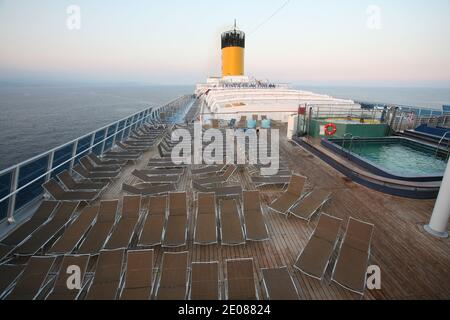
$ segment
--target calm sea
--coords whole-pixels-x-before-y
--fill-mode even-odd
[[[76,87],[14,86],[0,85],[0,170],[25,160],[138,111],[153,105],[160,105],[184,94],[191,94],[194,90],[194,86],[166,86]],[[410,88],[361,88],[339,87],[307,87],[303,86],[297,88],[340,97],[358,100],[408,105],[440,109],[443,104],[450,104],[450,89]]]
[[[0,170],[28,159],[108,124],[151,106],[159,106],[182,95],[194,93],[194,86],[159,86],[147,87],[143,86],[129,87],[53,87],[35,86],[31,87],[21,86],[0,86]]]

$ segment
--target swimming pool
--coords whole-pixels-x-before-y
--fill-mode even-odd
[[[375,174],[394,179],[410,181],[438,181],[442,180],[447,164],[446,158],[447,154],[442,150],[437,153],[436,147],[418,142],[410,139],[397,137],[390,137],[386,138],[366,139],[360,139],[352,141],[341,139],[325,139],[321,142],[324,146],[356,163],[371,172]]]

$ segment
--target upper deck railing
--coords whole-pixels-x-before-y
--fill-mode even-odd
[[[80,159],[91,152],[100,155],[112,149],[116,142],[126,140],[134,130],[151,121],[161,122],[161,116],[168,122],[177,122],[180,118],[179,114],[185,113],[194,100],[193,96],[189,95],[177,98],[160,107],[150,107],[80,137],[0,172],[0,223],[3,223],[7,218],[10,223],[14,222],[14,215],[39,199],[45,194],[41,185],[65,170],[72,171],[73,167],[78,163]]]

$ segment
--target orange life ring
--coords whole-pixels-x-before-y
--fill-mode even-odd
[[[337,130],[337,128],[335,124],[331,123],[330,123],[325,126],[325,132],[326,136],[332,136],[336,134]],[[331,127],[331,131],[330,129]]]

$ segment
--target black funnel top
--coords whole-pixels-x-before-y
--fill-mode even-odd
[[[222,49],[229,47],[238,47],[245,48],[245,33],[241,31],[237,30],[233,30],[225,32],[222,35]]]

